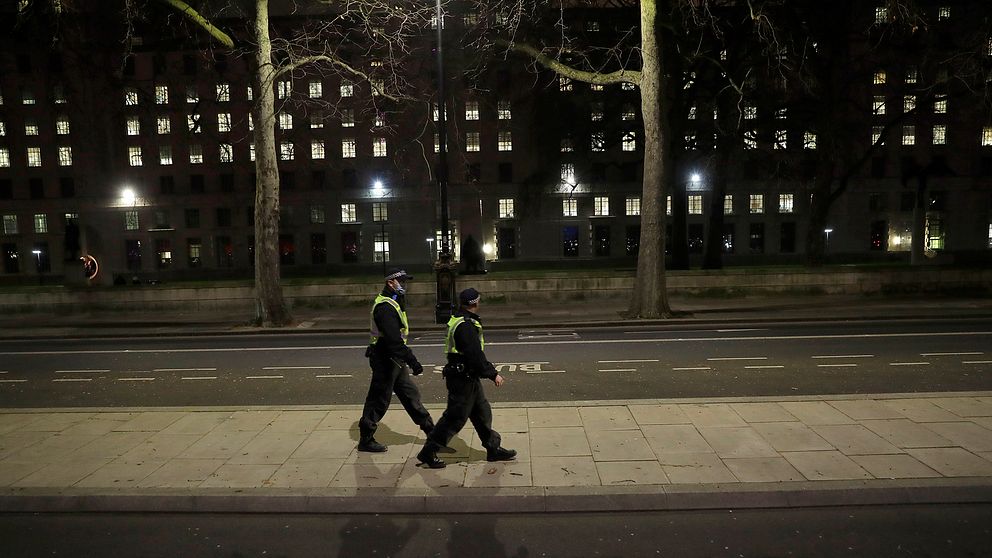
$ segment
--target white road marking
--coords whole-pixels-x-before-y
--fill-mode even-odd
[[[817,364],[817,367],[839,367],[837,368],[844,367],[857,367],[858,365],[859,364],[850,363],[847,363],[843,364]]]
[[[247,376],[244,378],[249,379],[282,379],[285,377],[281,375],[261,375],[259,376]]]
[[[890,362],[889,365],[892,366],[918,366],[929,365],[929,362]]]
[[[713,357],[711,358],[707,358],[708,361],[730,361],[753,360],[767,360],[769,357]]]
[[[765,331],[769,328],[738,328],[734,329],[718,329],[714,331],[721,333],[735,332],[758,331]]]
[[[107,373],[111,371],[108,369],[82,369],[78,370],[56,370],[55,373],[58,374],[89,373]]]
[[[784,365],[750,365],[743,368],[748,369],[777,369],[784,368]]]
[[[181,380],[215,380],[218,378],[215,376],[192,376],[188,377],[181,377]]]
[[[163,368],[159,369],[153,369],[152,372],[195,372],[216,371],[218,368]]]
[[[524,373],[531,374],[548,374],[565,373],[565,370],[528,370]]]
[[[127,377],[123,378],[117,378],[117,381],[152,381],[156,379],[155,377]]]
[[[271,366],[267,367],[262,367],[263,370],[323,370],[330,369],[330,366]]]
[[[316,378],[349,378],[354,376],[350,374],[327,374],[325,375],[315,375]]]
[[[7,371],[0,371],[0,374],[6,374],[9,372]]]
[[[985,353],[981,352],[937,352],[935,353],[920,353],[920,356],[926,357],[935,356],[968,356],[981,355]]]
[[[962,361],[963,364],[992,364],[992,360],[980,360],[978,361]]]
[[[611,363],[644,363],[659,362],[659,359],[630,359],[626,360],[601,360],[597,362],[602,364]]]
[[[711,370],[711,367],[673,367],[672,371],[681,371],[702,370]]]
[[[632,372],[637,370],[638,369],[630,368],[620,368],[616,369],[600,369],[597,371],[602,372]]]
[[[860,354],[856,355],[818,355],[810,357],[816,359],[831,359],[838,358],[836,359],[847,358],[872,358],[876,355],[868,354]]]
[[[0,383],[20,383],[27,382],[27,380],[25,379],[0,379]]]
[[[92,381],[92,378],[57,378],[52,380],[52,382],[87,382]]]

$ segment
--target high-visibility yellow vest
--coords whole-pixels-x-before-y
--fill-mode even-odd
[[[401,327],[400,331],[403,342],[407,343],[409,328],[408,320],[406,312],[402,310],[398,302],[389,297],[384,296],[380,293],[375,299],[370,315],[370,344],[375,345],[379,338],[380,332],[374,318],[374,309],[381,303],[387,303],[394,308],[401,320]]]
[[[482,325],[478,320],[469,319],[464,316],[453,316],[449,319],[445,345],[445,354],[460,354],[455,345],[454,334],[458,326],[467,321],[471,323],[477,328],[480,341],[480,348],[484,349],[484,338]]]

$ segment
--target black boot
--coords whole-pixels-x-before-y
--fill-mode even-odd
[[[491,462],[502,461],[507,461],[515,459],[517,452],[514,450],[497,447],[496,449],[487,449],[487,461]]]
[[[423,448],[417,455],[418,461],[430,468],[435,469],[445,468],[446,463],[437,457],[437,451],[439,447],[435,442],[428,441]]]
[[[360,439],[357,449],[362,452],[381,453],[387,451],[387,447],[374,439],[373,434]]]

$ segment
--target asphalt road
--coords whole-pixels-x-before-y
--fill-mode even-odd
[[[582,400],[992,390],[992,319],[734,324],[734,328],[644,327],[578,328],[486,330],[486,353],[509,381],[501,388],[487,387],[492,401]],[[365,336],[337,334],[262,335],[15,341],[0,341],[0,407],[33,407],[360,404],[364,400],[369,374],[364,352]],[[444,386],[439,374],[442,360],[443,333],[440,329],[415,336],[410,345],[429,371],[418,379],[426,403],[444,403]]]
[[[0,514],[0,551],[4,556],[21,558],[49,556],[94,557],[287,557],[291,556],[394,557],[470,556],[482,558],[581,557],[810,557],[987,557],[992,529],[992,505],[944,505],[711,511],[486,515],[346,515],[213,514]]]

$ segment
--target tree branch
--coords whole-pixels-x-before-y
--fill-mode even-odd
[[[193,8],[181,0],[157,0],[174,8],[187,18],[198,25],[214,38],[228,48],[233,48],[234,44],[233,39],[228,35],[216,27],[207,19]]]
[[[593,72],[581,70],[565,64],[545,54],[530,44],[513,42],[502,39],[496,39],[495,43],[499,46],[505,47],[513,51],[530,57],[542,65],[562,76],[578,81],[594,84],[601,84],[628,83],[639,85],[641,80],[641,71],[623,69],[608,73]]]

